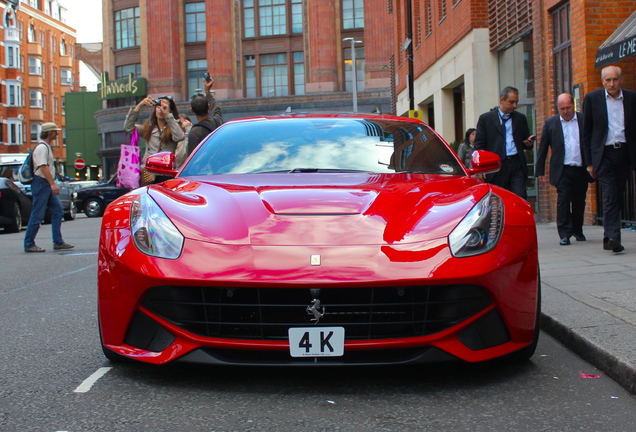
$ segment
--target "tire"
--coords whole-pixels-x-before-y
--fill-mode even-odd
[[[537,312],[535,320],[535,327],[534,331],[533,340],[531,344],[509,355],[509,359],[513,362],[521,362],[529,360],[533,355],[537,347],[540,333],[541,309],[541,283],[540,272],[538,275],[538,290],[537,295],[538,297]]]
[[[71,203],[70,207],[68,212],[64,214],[64,220],[67,221],[71,221],[75,219],[77,210],[75,206],[75,204]]]
[[[12,222],[4,227],[7,232],[14,232],[12,233],[19,232],[22,228],[22,216],[20,207],[18,202],[16,201],[13,206],[12,217]]]
[[[89,198],[84,205],[84,212],[87,217],[99,217],[103,215],[104,209],[104,205],[102,201],[98,198]]]

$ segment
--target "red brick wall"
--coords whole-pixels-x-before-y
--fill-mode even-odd
[[[597,48],[636,10],[636,1],[618,1],[608,2],[584,0],[570,0],[570,26],[572,45],[572,85],[582,85],[581,103],[585,93],[602,87],[599,70],[594,68]],[[552,34],[553,30],[551,11],[564,3],[554,0],[547,0],[543,2],[534,2],[533,11],[533,31],[535,63],[535,75],[537,131],[539,138],[545,118],[555,114],[554,101],[558,95],[554,94],[553,81],[554,71]],[[540,180],[539,206],[542,219],[555,220],[556,189],[548,184],[549,169],[546,165],[546,176]],[[623,70],[624,80],[623,87],[634,90],[636,83],[636,57],[617,63]],[[586,224],[592,224],[597,213],[596,198],[596,184],[591,184],[589,190],[586,211]]]
[[[442,56],[455,45],[473,29],[487,27],[488,21],[488,14],[487,1],[481,0],[462,0],[457,3],[453,0],[446,0],[445,17],[441,20],[441,2],[437,0],[412,0],[412,6],[420,9],[412,13],[414,18],[420,16],[422,32],[420,45],[414,45],[414,73],[416,77],[423,73]],[[399,84],[396,89],[397,94],[406,88],[406,76],[408,72],[408,66],[406,60],[406,53],[400,49],[404,42],[407,29],[406,24],[406,0],[396,0],[395,4],[396,32],[395,46],[396,62]],[[427,23],[427,6],[429,2],[432,15],[430,19],[432,30],[430,35],[426,37]],[[413,28],[415,33],[418,26],[414,23]]]

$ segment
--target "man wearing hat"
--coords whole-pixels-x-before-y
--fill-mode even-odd
[[[64,242],[61,233],[61,224],[63,216],[63,208],[58,196],[60,192],[55,180],[55,170],[53,154],[51,144],[57,139],[60,129],[54,122],[49,122],[42,125],[40,137],[41,139],[35,147],[32,155],[34,171],[33,181],[31,187],[33,201],[32,210],[25,235],[24,244],[25,252],[45,252],[45,249],[41,248],[35,244],[35,238],[38,232],[40,225],[44,218],[47,208],[51,211],[51,225],[53,241],[53,250],[73,249],[73,245]]]

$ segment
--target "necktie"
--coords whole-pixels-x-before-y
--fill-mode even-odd
[[[503,146],[501,150],[501,158],[505,158],[507,154],[507,138],[506,123],[510,118],[510,114],[500,115],[501,123],[501,125],[504,139],[503,140]]]

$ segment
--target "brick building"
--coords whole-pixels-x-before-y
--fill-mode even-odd
[[[423,112],[423,119],[432,125],[448,142],[461,141],[465,130],[476,125],[479,115],[497,106],[499,90],[509,84],[520,89],[519,111],[528,117],[531,132],[540,136],[545,119],[556,114],[555,97],[562,92],[574,94],[579,111],[586,92],[602,87],[599,68],[595,67],[596,51],[636,9],[636,1],[601,2],[586,0],[559,1],[555,0],[387,0],[392,3],[395,22],[395,87],[394,100],[397,114],[408,114],[410,102],[408,92],[408,56],[404,48],[407,36],[407,3],[412,7],[413,78],[414,108]],[[529,165],[528,196],[541,220],[555,220],[556,191],[548,182],[548,172],[544,178],[533,178],[536,148],[526,154]],[[600,213],[596,185],[591,185],[588,195],[586,223],[594,223]],[[624,70],[624,88],[635,89],[635,61],[633,57],[616,63]],[[629,187],[626,207],[622,215],[625,221],[634,221],[635,183],[633,179]]]
[[[99,153],[102,158],[105,178],[115,172],[120,144],[126,139],[122,131],[125,114],[144,94],[173,96],[181,113],[189,113],[190,96],[203,87],[203,74],[208,70],[215,80],[215,96],[222,107],[224,119],[284,112],[289,106],[294,111],[352,111],[352,43],[355,48],[358,112],[370,112],[376,108],[389,113],[391,89],[390,60],[393,53],[393,22],[387,18],[387,0],[152,0],[103,0],[104,68],[110,78],[104,81],[102,88],[118,82],[126,86],[131,73],[141,89],[137,94],[112,92],[103,95],[105,108],[96,115],[102,143]]]
[[[76,42],[76,31],[66,24],[66,9],[56,0],[30,0],[20,2],[16,1],[0,1],[0,13],[2,17],[2,30],[3,44],[0,44],[0,58],[3,66],[0,70],[0,153],[25,153],[39,138],[42,123],[53,121],[63,128],[65,124],[64,109],[64,92],[79,90],[79,64],[74,55]],[[63,140],[58,140],[53,149],[56,162],[62,167],[66,159],[66,152]]]

